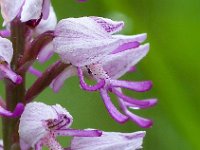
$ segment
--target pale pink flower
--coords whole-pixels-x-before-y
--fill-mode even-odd
[[[145,131],[138,131],[140,132],[128,133],[109,132],[103,132],[102,136],[100,137],[90,137],[86,138],[82,137],[74,137],[72,140],[70,150],[114,150],[134,150],[141,149],[142,147],[143,139],[145,135]]]
[[[59,136],[71,136],[86,137],[101,136],[101,131],[95,130],[81,130],[71,129],[70,127],[73,121],[72,117],[66,109],[57,104],[55,105],[50,106],[43,103],[35,102],[26,105],[25,109],[20,119],[19,130],[20,141],[21,149],[23,150],[27,150],[32,147],[36,150],[41,150],[42,146],[46,146],[51,149],[54,150],[63,150],[62,146],[56,141],[56,137]]]
[[[156,99],[149,99],[141,101],[128,97],[122,93],[121,88],[129,89],[138,92],[144,92],[149,90],[152,85],[151,81],[146,81],[138,82],[119,80],[119,78],[127,72],[131,70],[133,66],[141,60],[147,53],[149,49],[149,44],[141,45],[141,44],[146,38],[146,34],[141,34],[132,36],[118,35],[112,35],[123,28],[124,23],[120,21],[113,21],[109,19],[98,17],[83,17],[81,18],[70,18],[62,20],[59,22],[56,28],[54,42],[55,52],[59,54],[64,63],[71,63],[73,67],[66,69],[61,75],[56,78],[52,84],[54,91],[58,91],[62,85],[63,81],[71,75],[74,75],[74,68],[77,68],[77,73],[80,79],[80,84],[83,89],[89,91],[94,91],[99,90],[101,94],[104,103],[110,115],[119,123],[123,123],[130,119],[142,127],[149,127],[152,125],[152,121],[138,116],[130,112],[127,108],[137,108],[137,109],[150,107],[156,104]],[[111,101],[108,92],[112,92],[118,97],[120,105],[124,114],[118,111]],[[89,76],[98,82],[96,85],[92,86],[87,85],[84,80],[84,75]]]
[[[50,2],[50,0],[0,0],[1,10],[2,15],[4,19],[4,24],[6,24],[10,22],[17,17],[20,17],[20,19],[22,22],[26,22],[30,20],[37,20],[41,18],[42,15],[42,18],[47,19],[49,14]]]
[[[16,73],[11,70],[10,65],[13,55],[13,51],[12,44],[8,39],[4,38],[1,38],[0,36],[0,79],[7,78],[11,80],[13,82],[17,84],[19,84],[23,81],[22,80],[21,76],[17,75]]]

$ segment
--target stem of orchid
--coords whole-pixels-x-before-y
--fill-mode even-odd
[[[26,103],[30,102],[38,95],[47,87],[48,87],[55,78],[63,71],[69,66],[72,64],[65,64],[61,62],[63,61],[58,61],[56,62],[45,70],[43,73],[33,84],[27,91],[25,97]]]
[[[29,47],[24,53],[24,54],[19,63],[20,64],[20,68],[16,71],[19,73],[22,73],[27,71],[29,67],[33,64],[37,57],[39,53],[42,49],[45,46],[50,42],[52,41],[54,36],[54,32],[52,31],[49,31],[45,32],[40,35],[34,39],[31,43]]]
[[[28,30],[25,25],[18,20],[20,19],[15,19],[15,20],[11,22],[11,40],[13,45],[14,53],[13,58],[11,64],[11,68],[15,71],[20,67],[18,62],[19,58],[23,55],[25,47],[25,45],[26,35]],[[16,148],[19,143],[18,126],[19,118],[14,119],[8,118],[3,118],[3,136],[4,146],[4,150],[17,150],[20,148]],[[6,99],[6,106],[8,110],[13,111],[15,108],[18,102],[24,102],[25,92],[25,80],[20,84],[19,85],[15,84],[11,81],[5,79]],[[24,79],[25,77],[25,73],[21,74],[18,74]]]

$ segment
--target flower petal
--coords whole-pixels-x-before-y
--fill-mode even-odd
[[[11,41],[5,38],[1,38],[0,36],[0,60],[3,61],[2,59],[4,59],[4,61],[5,61],[9,64],[10,64],[13,56],[13,50]]]
[[[16,74],[14,71],[12,71],[8,65],[0,64],[0,77],[2,78],[6,78],[10,79],[13,83],[20,84],[21,84],[23,80],[21,76]]]
[[[54,53],[53,43],[51,42],[49,43],[42,49],[38,55],[38,57],[37,58],[40,63],[44,63],[51,58]]]
[[[145,102],[145,101],[148,102],[148,105],[142,105],[144,106],[140,105],[134,104],[133,103],[125,102],[125,105],[131,109],[144,109],[155,106],[157,103],[157,99],[153,98],[151,99],[140,100],[140,101]]]
[[[150,81],[142,81],[138,82],[140,81],[135,82],[131,81],[117,80],[110,80],[110,82],[111,86],[116,87],[126,88],[132,90],[136,91],[137,92],[145,92],[151,89],[152,85],[152,82]]]
[[[21,115],[24,110],[24,105],[22,103],[18,103],[16,106],[14,111],[12,112],[9,111],[0,106],[0,116],[7,117],[15,118],[21,116]]]
[[[35,36],[39,36],[38,35],[43,33],[49,30],[54,30],[56,26],[57,22],[57,18],[54,10],[52,6],[50,6],[50,10],[48,18],[46,20],[42,19],[38,25],[34,30],[34,31]]]
[[[143,118],[134,114],[127,110],[126,113],[126,115],[128,115],[130,119],[141,127],[144,128],[149,128],[153,125],[153,121],[149,119]]]
[[[42,72],[41,72],[33,67],[31,66],[28,71],[32,74],[36,76],[37,77],[41,77],[42,76]]]
[[[130,133],[126,133],[108,132],[103,132],[102,136],[100,137],[87,138],[81,137],[75,137],[72,139],[71,146],[71,150],[114,150],[112,149],[119,150],[135,150],[141,148],[142,143],[145,135],[145,131],[140,131],[138,132]]]
[[[50,7],[51,5],[50,0],[43,0],[43,10],[42,8],[43,19],[45,20],[49,17],[50,11]]]
[[[7,29],[2,29],[4,30],[0,30],[0,36],[4,38],[7,38],[11,36],[11,31]]]
[[[108,74],[111,78],[115,79],[119,78],[125,74],[125,73],[129,71],[131,67],[135,65],[148,53],[149,49],[149,44],[144,44],[146,45],[142,45],[136,48],[125,50],[127,51],[120,52],[115,54],[111,54],[106,57],[102,62],[103,67],[104,69]]]
[[[106,107],[106,108],[108,111],[110,115],[116,122],[120,123],[124,123],[128,120],[127,116],[123,115],[122,113],[118,111],[111,101],[109,96],[108,95],[107,91],[105,89],[101,89],[100,92],[102,98]]]
[[[112,92],[117,95],[117,96],[125,101],[127,105],[131,107],[142,108],[146,108],[151,107],[155,105],[157,101],[156,99],[152,99],[140,100],[134,99],[125,95],[121,92],[117,90],[113,89],[112,88]]]
[[[139,47],[140,45],[140,43],[136,41],[134,41],[132,42],[126,43],[122,45],[113,51],[112,54],[114,54],[125,51],[126,50],[127,50]]]
[[[65,80],[68,79],[68,78],[73,76],[77,74],[76,68],[75,68],[72,66],[71,66],[67,68],[54,79],[50,86],[51,86],[51,88],[55,91],[53,92],[58,92],[63,85]]]
[[[116,35],[112,35],[113,38],[121,39],[119,40],[123,42],[123,43],[127,43],[136,41],[140,43],[144,42],[146,40],[147,36],[147,34],[145,33],[141,33],[143,34],[131,35],[126,36],[128,35],[118,35],[120,34]]]
[[[35,19],[39,19],[42,13],[43,5],[43,0],[26,0],[22,8],[21,17],[20,21],[21,20],[23,22],[27,22],[27,21]]]
[[[113,38],[111,35],[104,31],[102,27],[97,24],[94,20],[88,17],[84,17],[80,18],[71,18],[65,19],[60,21],[57,26],[55,31],[55,35],[54,42],[55,52],[59,54],[63,61],[68,63],[69,62],[76,66],[83,66],[91,64],[96,62],[104,57],[123,43],[122,43],[118,41],[122,39]]]
[[[26,143],[20,138],[20,146],[21,150],[29,150],[31,146],[30,145]]]
[[[121,30],[122,30],[123,26],[124,26],[124,22],[122,21],[113,21],[113,20],[101,17],[97,17],[95,16],[93,17],[89,17],[91,18],[95,21],[102,27],[103,27],[105,31],[111,34],[118,32]]]
[[[61,130],[56,130],[55,133],[55,135],[64,136],[83,137],[98,137],[102,135],[102,132],[99,130],[85,130],[69,129],[59,129]]]
[[[0,0],[1,9],[1,13],[4,19],[4,24],[6,24],[10,22],[18,15],[23,4],[25,0]]]

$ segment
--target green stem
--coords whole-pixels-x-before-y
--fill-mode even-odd
[[[24,51],[25,47],[25,43],[26,30],[27,32],[26,26],[17,19],[15,19],[11,24],[11,40],[13,44],[14,53],[12,62],[11,63],[11,68],[15,71],[20,67],[18,62],[22,55]],[[16,150],[18,149],[16,145],[19,145],[19,139],[18,130],[19,118],[15,119],[5,118],[3,118],[3,136],[4,146],[4,150]],[[7,109],[13,111],[15,107],[18,102],[24,102],[25,90],[25,74],[20,74],[24,80],[23,80],[23,84],[17,85],[8,80],[5,81],[6,85],[5,87],[6,89],[6,103]]]

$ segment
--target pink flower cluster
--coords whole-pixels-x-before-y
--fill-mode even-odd
[[[152,121],[134,114],[131,110],[140,109],[145,109],[154,106],[158,101],[154,98],[139,100],[128,96],[123,93],[123,89],[126,89],[137,92],[145,92],[151,89],[152,85],[152,81],[129,81],[119,79],[125,74],[135,71],[135,66],[141,59],[145,57],[149,50],[149,44],[143,44],[146,38],[146,34],[130,35],[122,35],[117,33],[124,28],[124,21],[115,21],[106,18],[93,16],[89,17],[73,18],[62,19],[57,24],[57,18],[50,0],[0,0],[1,11],[6,29],[0,31],[0,79],[7,81],[8,80],[12,82],[15,87],[26,80],[19,75],[29,72],[37,76],[37,80],[33,84],[25,93],[25,102],[17,104],[14,111],[9,111],[3,101],[0,107],[0,114],[2,117],[15,118],[20,117],[19,130],[20,144],[21,150],[28,150],[32,148],[36,150],[41,150],[44,145],[50,149],[55,150],[112,150],[110,149],[122,150],[137,149],[142,148],[142,142],[145,135],[145,131],[141,131],[132,133],[106,132],[96,129],[88,129],[82,130],[70,128],[74,119],[67,110],[58,104],[50,106],[40,102],[32,102],[36,96],[40,94],[48,86],[52,88],[54,92],[58,92],[69,77],[76,76],[79,78],[81,89],[91,92],[98,91],[109,114],[115,121],[122,124],[130,120],[143,128],[147,128],[152,126]],[[25,49],[21,56],[15,56],[13,50],[12,42],[6,38],[12,36],[11,28],[17,23],[24,26],[26,31],[25,35],[26,37]],[[44,64],[55,52],[59,55],[60,59],[49,67],[42,73],[33,67],[34,62],[37,61]],[[67,148],[63,148],[56,139],[57,136],[72,136],[71,145]],[[113,93],[115,95],[121,110],[118,110],[112,102],[109,93]],[[13,71],[12,64],[12,60],[18,57],[18,68]],[[85,80],[86,77],[97,82],[95,85],[88,85]],[[3,149],[3,144],[0,147]]]

